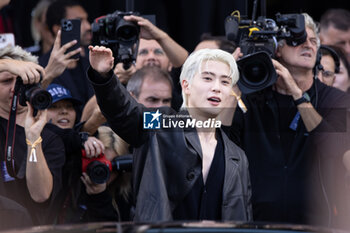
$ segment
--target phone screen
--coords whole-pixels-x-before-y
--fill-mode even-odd
[[[0,34],[0,49],[5,47],[9,45],[11,46],[15,46],[14,34],[10,33],[2,33],[4,34]]]

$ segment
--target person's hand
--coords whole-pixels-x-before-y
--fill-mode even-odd
[[[37,114],[34,118],[33,113],[34,109],[33,108],[30,104],[31,103],[27,102],[28,108],[27,114],[25,120],[25,130],[26,138],[32,143],[38,139],[44,127],[47,122],[47,109],[45,110],[38,110]]]
[[[40,76],[44,77],[45,76],[45,72],[43,68],[39,65],[33,62],[23,61],[11,59],[1,59],[1,70],[3,71],[7,71],[15,75],[20,76],[23,81],[23,84],[31,84],[40,82]]]
[[[282,94],[289,95],[291,95],[295,100],[301,97],[302,95],[302,90],[300,89],[290,73],[289,70],[276,60],[272,59],[273,64],[275,69],[278,76],[277,80],[275,84],[276,91]]]
[[[62,46],[61,45],[61,30],[59,30],[57,34],[51,54],[47,65],[45,68],[47,74],[47,78],[51,78],[51,81],[55,78],[61,75],[67,67],[69,65],[79,60],[80,59],[76,59],[70,58],[81,51],[81,48],[66,53],[67,49],[68,49],[77,43],[76,39]]]
[[[82,182],[85,184],[86,188],[86,193],[90,195],[97,194],[101,193],[102,192],[106,189],[107,184],[106,183],[100,184],[96,184],[91,181],[89,176],[84,172],[81,177]]]
[[[133,15],[127,15],[129,16],[124,16],[124,19],[127,21],[132,21],[137,23],[140,27],[140,38],[147,39],[147,40],[151,39],[160,40],[166,37],[166,33],[157,27],[148,20],[142,17]]]
[[[90,158],[95,157],[97,157],[99,154],[104,153],[105,148],[102,142],[98,139],[94,137],[88,137],[87,141],[85,141],[84,146],[85,151],[86,153],[86,157]]]
[[[112,53],[111,49],[107,48],[103,46],[91,46],[90,44],[89,49],[90,53],[89,54],[89,59],[91,67],[95,70],[102,75],[106,74],[111,70],[113,69],[114,61],[113,53]]]
[[[132,75],[136,72],[136,68],[134,64],[132,64],[128,70],[125,70],[122,63],[119,63],[115,66],[114,71],[114,72],[122,84],[127,84]]]
[[[232,54],[234,58],[236,61],[240,58],[243,57],[243,53],[241,51],[240,47],[237,47],[233,53]]]

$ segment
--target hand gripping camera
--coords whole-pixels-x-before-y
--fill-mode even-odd
[[[271,60],[275,53],[278,44],[278,40],[285,39],[288,46],[297,46],[305,42],[307,35],[305,29],[305,23],[304,16],[300,14],[276,14],[276,21],[261,16],[256,20],[254,20],[254,14],[252,20],[241,19],[238,11],[236,11],[226,18],[225,23],[225,27],[226,37],[230,40],[235,41],[239,46],[244,56],[237,62],[240,72],[240,78],[238,82],[238,86],[243,93],[247,94],[259,91],[267,87],[272,85],[276,82],[277,76]]]
[[[19,104],[23,106],[27,106],[26,102],[28,101],[33,107],[35,111],[40,110],[46,109],[50,106],[52,102],[52,98],[50,93],[44,89],[41,88],[40,84],[23,84],[22,78],[18,77],[17,76],[15,87],[15,93],[19,93]]]
[[[100,184],[107,182],[110,176],[110,172],[114,171],[123,172],[129,172],[132,170],[132,166],[133,160],[132,155],[127,155],[119,156],[115,157],[111,162],[106,158],[104,154],[101,154],[96,157],[90,158],[86,157],[86,153],[84,149],[82,149],[82,171],[87,173],[93,183]]]
[[[107,47],[111,49],[115,58],[115,63],[123,62],[123,67],[126,71],[136,60],[137,52],[138,48],[139,40],[140,27],[134,22],[125,21],[123,18],[126,15],[140,15],[136,12],[127,12],[115,11],[114,13],[103,16],[98,18],[93,21],[92,28],[93,36],[92,43],[95,45],[102,45]]]

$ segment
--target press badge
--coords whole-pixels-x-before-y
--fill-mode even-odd
[[[8,173],[6,165],[6,163],[7,162],[3,161],[1,163],[1,175],[4,182],[8,182],[13,181],[16,179],[12,177],[8,174]]]
[[[300,118],[300,114],[301,113],[297,112],[290,125],[289,128],[293,130],[294,131],[296,131],[298,126],[298,123]]]

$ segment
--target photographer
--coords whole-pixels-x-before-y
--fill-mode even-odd
[[[17,202],[28,209],[34,224],[42,224],[50,222],[49,215],[49,208],[60,188],[61,178],[61,171],[64,161],[64,148],[61,140],[54,134],[45,128],[47,114],[47,110],[38,110],[37,115],[33,118],[33,107],[27,102],[28,107],[18,105],[15,117],[16,125],[12,128],[7,128],[8,122],[11,118],[9,116],[11,109],[11,101],[14,94],[14,88],[17,75],[22,79],[24,86],[30,84],[38,83],[41,76],[45,75],[42,67],[36,64],[37,59],[17,46],[15,48],[7,47],[0,52],[0,142],[1,173],[0,186],[0,194]],[[5,146],[7,141],[7,135],[14,130],[14,142],[11,162],[12,161],[15,166],[9,166],[4,159]]]
[[[331,197],[332,183],[324,181],[334,179],[332,169],[344,152],[344,146],[342,138],[346,131],[346,109],[349,108],[350,100],[348,95],[320,82],[313,73],[319,41],[316,31],[316,25],[310,16],[303,14],[305,18],[305,27],[307,35],[306,41],[296,46],[288,45],[285,40],[279,41],[273,64],[278,76],[275,84],[261,91],[241,96],[248,109],[245,115],[238,107],[234,114],[234,119],[229,133],[232,139],[244,149],[248,157],[252,186],[252,197],[254,220],[259,221],[300,223],[315,223],[329,226],[332,218],[335,214],[332,210],[336,207]]]
[[[170,72],[173,67],[181,67],[185,61],[188,55],[188,52],[176,42],[166,33],[154,25],[148,20],[142,17],[133,15],[124,16],[124,20],[134,22],[140,26],[140,42],[138,50],[138,55],[136,60],[136,64],[127,70],[124,70],[120,63],[115,67],[114,71],[122,83],[125,84],[127,83],[133,73],[137,70],[145,66],[157,66],[166,71]]]

